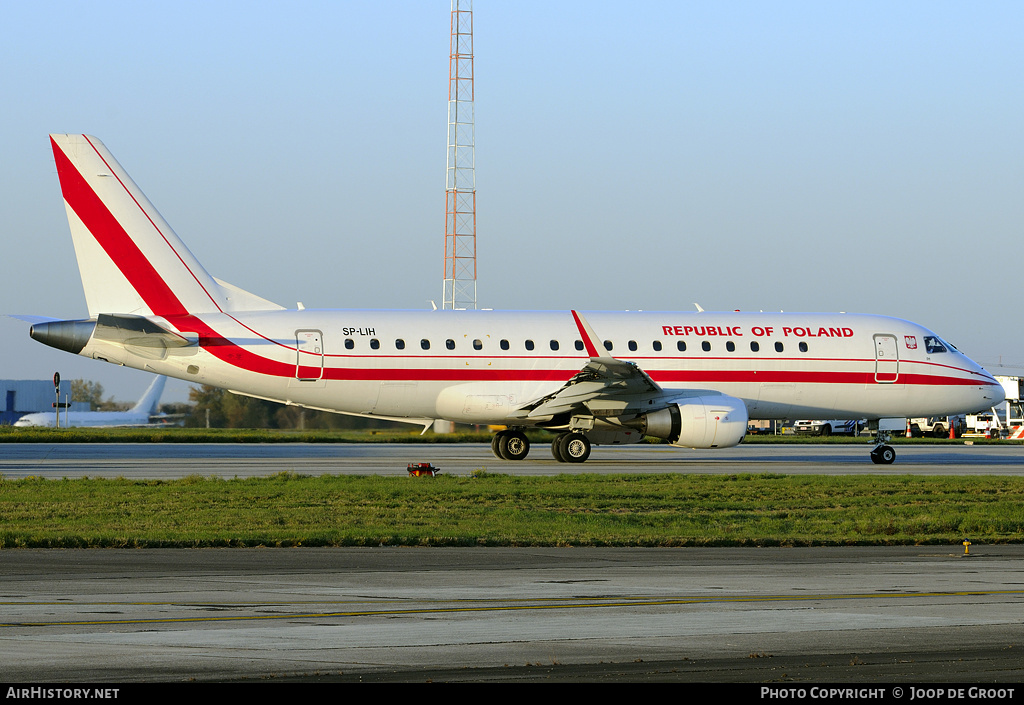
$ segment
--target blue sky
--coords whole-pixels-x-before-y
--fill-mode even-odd
[[[708,310],[859,311],[905,317],[932,328],[996,374],[1024,371],[1024,337],[1016,310],[1024,216],[1024,91],[1020,91],[1024,4],[993,2],[549,2],[476,0],[475,18],[479,301],[489,308],[691,310],[695,301]],[[48,132],[85,132],[101,138],[212,274],[289,307],[426,308],[442,294],[449,6],[446,0],[338,2],[0,3],[0,82],[4,94],[0,221],[2,239],[0,312],[80,317],[86,312],[48,140]],[[148,376],[54,351],[28,340],[25,324],[0,318],[3,378],[87,377],[125,401],[141,394]],[[171,383],[166,398],[186,398],[185,383]]]

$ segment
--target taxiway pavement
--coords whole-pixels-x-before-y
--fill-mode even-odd
[[[959,547],[933,547],[762,549],[463,549],[441,548],[117,550],[1,550],[0,680],[10,682],[246,681],[255,679],[465,681],[560,680],[692,680],[757,682],[812,678],[831,681],[1004,682],[1024,679],[1024,546],[974,546],[967,557]]]
[[[979,474],[1024,475],[1024,445],[896,445],[897,459],[893,465],[874,465],[869,459],[870,443],[856,444],[826,444],[796,445],[749,444],[727,449],[697,450],[647,444],[595,448],[590,460],[582,464],[556,463],[547,445],[535,444],[526,460],[513,462],[496,459],[485,444],[120,444],[0,443],[0,475],[13,479],[33,475],[45,477],[123,477],[141,479],[170,479],[193,475],[227,477],[245,477],[287,472],[306,474],[406,474],[409,462],[429,462],[447,473],[466,475],[477,469],[520,475],[554,475],[564,473],[750,473],[771,472],[791,474]]]

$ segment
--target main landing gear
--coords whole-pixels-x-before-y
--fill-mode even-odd
[[[519,430],[504,430],[496,433],[492,440],[491,447],[495,456],[501,459],[514,461],[525,459],[530,449],[530,442],[524,433]]]
[[[567,432],[558,435],[551,444],[551,448],[554,459],[560,462],[577,463],[583,463],[588,459],[591,452],[591,445],[589,440],[584,434]]]
[[[591,451],[591,444],[588,438],[583,434],[566,432],[558,435],[551,444],[552,455],[558,462],[579,463],[585,462],[589,458]],[[511,461],[522,460],[526,458],[530,449],[530,443],[526,436],[521,430],[513,429],[496,432],[491,444],[493,454],[498,458]]]

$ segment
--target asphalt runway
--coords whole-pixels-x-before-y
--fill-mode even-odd
[[[966,557],[960,547],[709,549],[461,549],[439,548],[123,550],[10,550],[1,552],[0,680],[7,682],[298,681],[429,681],[494,682],[615,681],[1011,683],[1024,679],[1024,546],[974,546]]]
[[[300,681],[601,681],[1012,683],[1024,678],[1024,546],[971,546],[968,556],[961,547],[695,549],[451,548],[110,550],[0,550],[0,680],[7,682]],[[900,446],[895,466],[876,466],[867,459],[868,445],[747,445],[720,451],[689,451],[657,446],[599,448],[585,465],[557,464],[541,446],[521,463],[497,461],[485,445],[2,444],[0,450],[2,476],[171,478],[189,475],[248,476],[282,472],[406,474],[407,462],[429,462],[458,475],[480,468],[508,473],[622,472],[1022,474],[1024,451],[1020,446]]]
[[[520,475],[555,475],[565,473],[686,473],[889,474],[1024,475],[1024,445],[896,445],[897,459],[893,465],[875,465],[869,461],[870,442],[857,444],[833,444],[787,445],[745,444],[729,449],[697,450],[646,444],[595,448],[590,460],[582,464],[558,463],[551,456],[549,445],[535,444],[526,460],[515,462],[499,460],[492,455],[489,446],[482,444],[73,444],[0,444],[0,475],[13,479],[34,475],[45,477],[122,477],[138,479],[170,479],[188,476],[249,477],[285,472],[315,475],[326,473],[404,475],[410,462],[429,462],[447,474],[467,475],[476,469]]]

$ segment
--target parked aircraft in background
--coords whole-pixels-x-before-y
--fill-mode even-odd
[[[533,426],[557,432],[551,452],[559,462],[583,462],[594,444],[632,443],[650,435],[678,446],[708,448],[735,446],[745,437],[748,418],[878,419],[958,413],[989,408],[1003,399],[1003,389],[990,374],[927,328],[885,316],[806,313],[604,312],[289,310],[214,278],[203,268],[100,141],[85,135],[50,135],[89,311],[88,319],[37,323],[30,329],[33,339],[69,352],[261,398],[311,408],[429,425],[434,419],[508,426],[493,441],[494,454],[509,460],[526,458],[530,444],[522,430]],[[891,463],[896,455],[882,435],[871,456],[877,463]]]
[[[60,426],[77,427],[114,427],[145,426],[149,425],[151,417],[155,415],[167,378],[161,375],[155,378],[138,402],[129,411],[82,411],[60,412]],[[40,412],[24,415],[15,422],[15,427],[55,427],[55,412]]]

